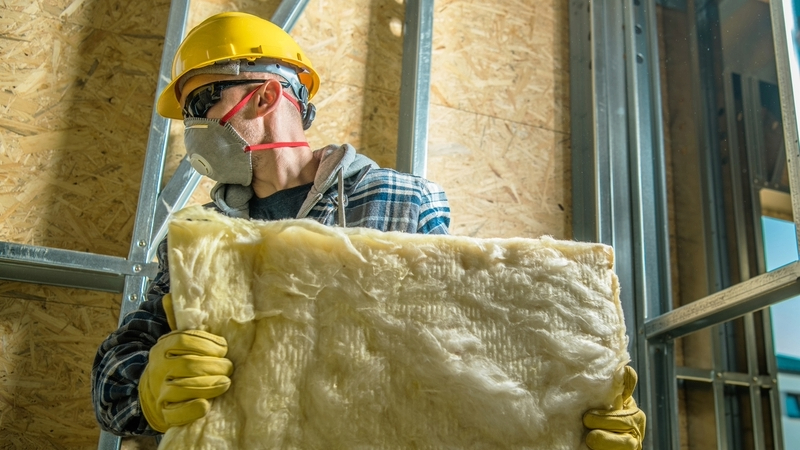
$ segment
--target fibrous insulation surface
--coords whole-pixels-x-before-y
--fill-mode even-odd
[[[621,390],[621,369],[629,360],[611,247],[549,239],[479,239],[451,236],[431,236],[326,227],[309,220],[262,222],[226,218],[197,207],[178,212],[169,225],[171,287],[178,329],[202,329],[226,337],[234,369],[230,391],[214,400],[208,416],[189,425],[168,430],[160,448],[229,449],[286,448],[500,448],[583,449],[582,413],[590,408],[609,407]]]

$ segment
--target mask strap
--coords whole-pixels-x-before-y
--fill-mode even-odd
[[[266,150],[278,148],[283,147],[307,147],[309,146],[308,142],[275,142],[271,143],[252,145],[245,146],[245,152],[249,152],[261,150]]]
[[[261,86],[253,90],[238,103],[226,114],[220,119],[220,124],[224,126],[239,110],[241,110],[244,106],[257,91]],[[298,101],[293,98],[287,93],[285,89],[282,89],[282,95],[292,102],[292,103],[298,110],[302,116],[302,112]]]
[[[288,99],[297,109],[301,114],[302,116],[302,111],[298,101],[288,94],[286,90],[282,88],[282,95]]]
[[[220,124],[224,126],[238,111],[244,107],[244,106],[256,92],[259,89],[257,88],[252,91],[246,96],[238,103],[226,114],[220,119]]]

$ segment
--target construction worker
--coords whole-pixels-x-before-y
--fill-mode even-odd
[[[449,205],[441,187],[420,177],[381,168],[346,144],[312,151],[303,133],[314,121],[315,107],[310,102],[319,88],[319,76],[298,44],[278,26],[254,16],[237,12],[214,15],[192,29],[178,49],[173,65],[171,82],[160,95],[156,108],[163,117],[184,120],[186,153],[194,169],[218,182],[211,192],[214,208],[228,216],[264,220],[311,218],[327,225],[341,225],[424,234],[448,234]],[[200,330],[172,331],[167,314],[171,308],[166,240],[158,248],[159,272],[148,288],[147,301],[123,319],[122,324],[100,346],[92,370],[92,395],[100,427],[116,435],[153,435],[201,418],[209,411],[209,401],[228,390],[233,364],[226,358],[227,344],[224,338]],[[629,396],[635,383],[635,374],[627,378],[628,395],[615,411],[597,411],[587,414],[587,425],[598,429],[589,434],[586,442],[599,442],[595,449],[640,448],[644,430],[644,416]]]

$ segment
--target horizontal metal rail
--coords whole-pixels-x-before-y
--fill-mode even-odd
[[[770,389],[776,386],[777,380],[767,375],[752,376],[746,373],[734,372],[718,372],[708,369],[709,370],[686,367],[678,367],[676,370],[676,378],[683,380],[710,383],[716,381],[729,385],[743,386],[748,387],[754,385],[766,389]]]
[[[0,242],[0,279],[14,281],[102,291],[119,293],[123,292],[124,280],[125,275],[133,275],[151,277],[157,273],[157,265],[153,263],[145,264],[131,262],[123,258],[75,251],[4,242]]]
[[[645,323],[644,331],[647,339],[675,339],[707,327],[723,323],[800,294],[800,262],[796,262],[779,269],[758,276],[654,318]]]

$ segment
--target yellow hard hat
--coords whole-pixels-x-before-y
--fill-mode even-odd
[[[180,79],[192,70],[233,60],[242,60],[253,61],[264,58],[280,61],[297,70],[299,81],[308,89],[308,99],[312,99],[319,87],[319,76],[302,50],[292,37],[279,27],[268,21],[253,15],[239,12],[228,12],[211,16],[191,30],[179,47],[173,62],[172,73],[172,80],[160,95],[157,104],[157,110],[162,116],[174,119],[183,119],[180,104]]]

